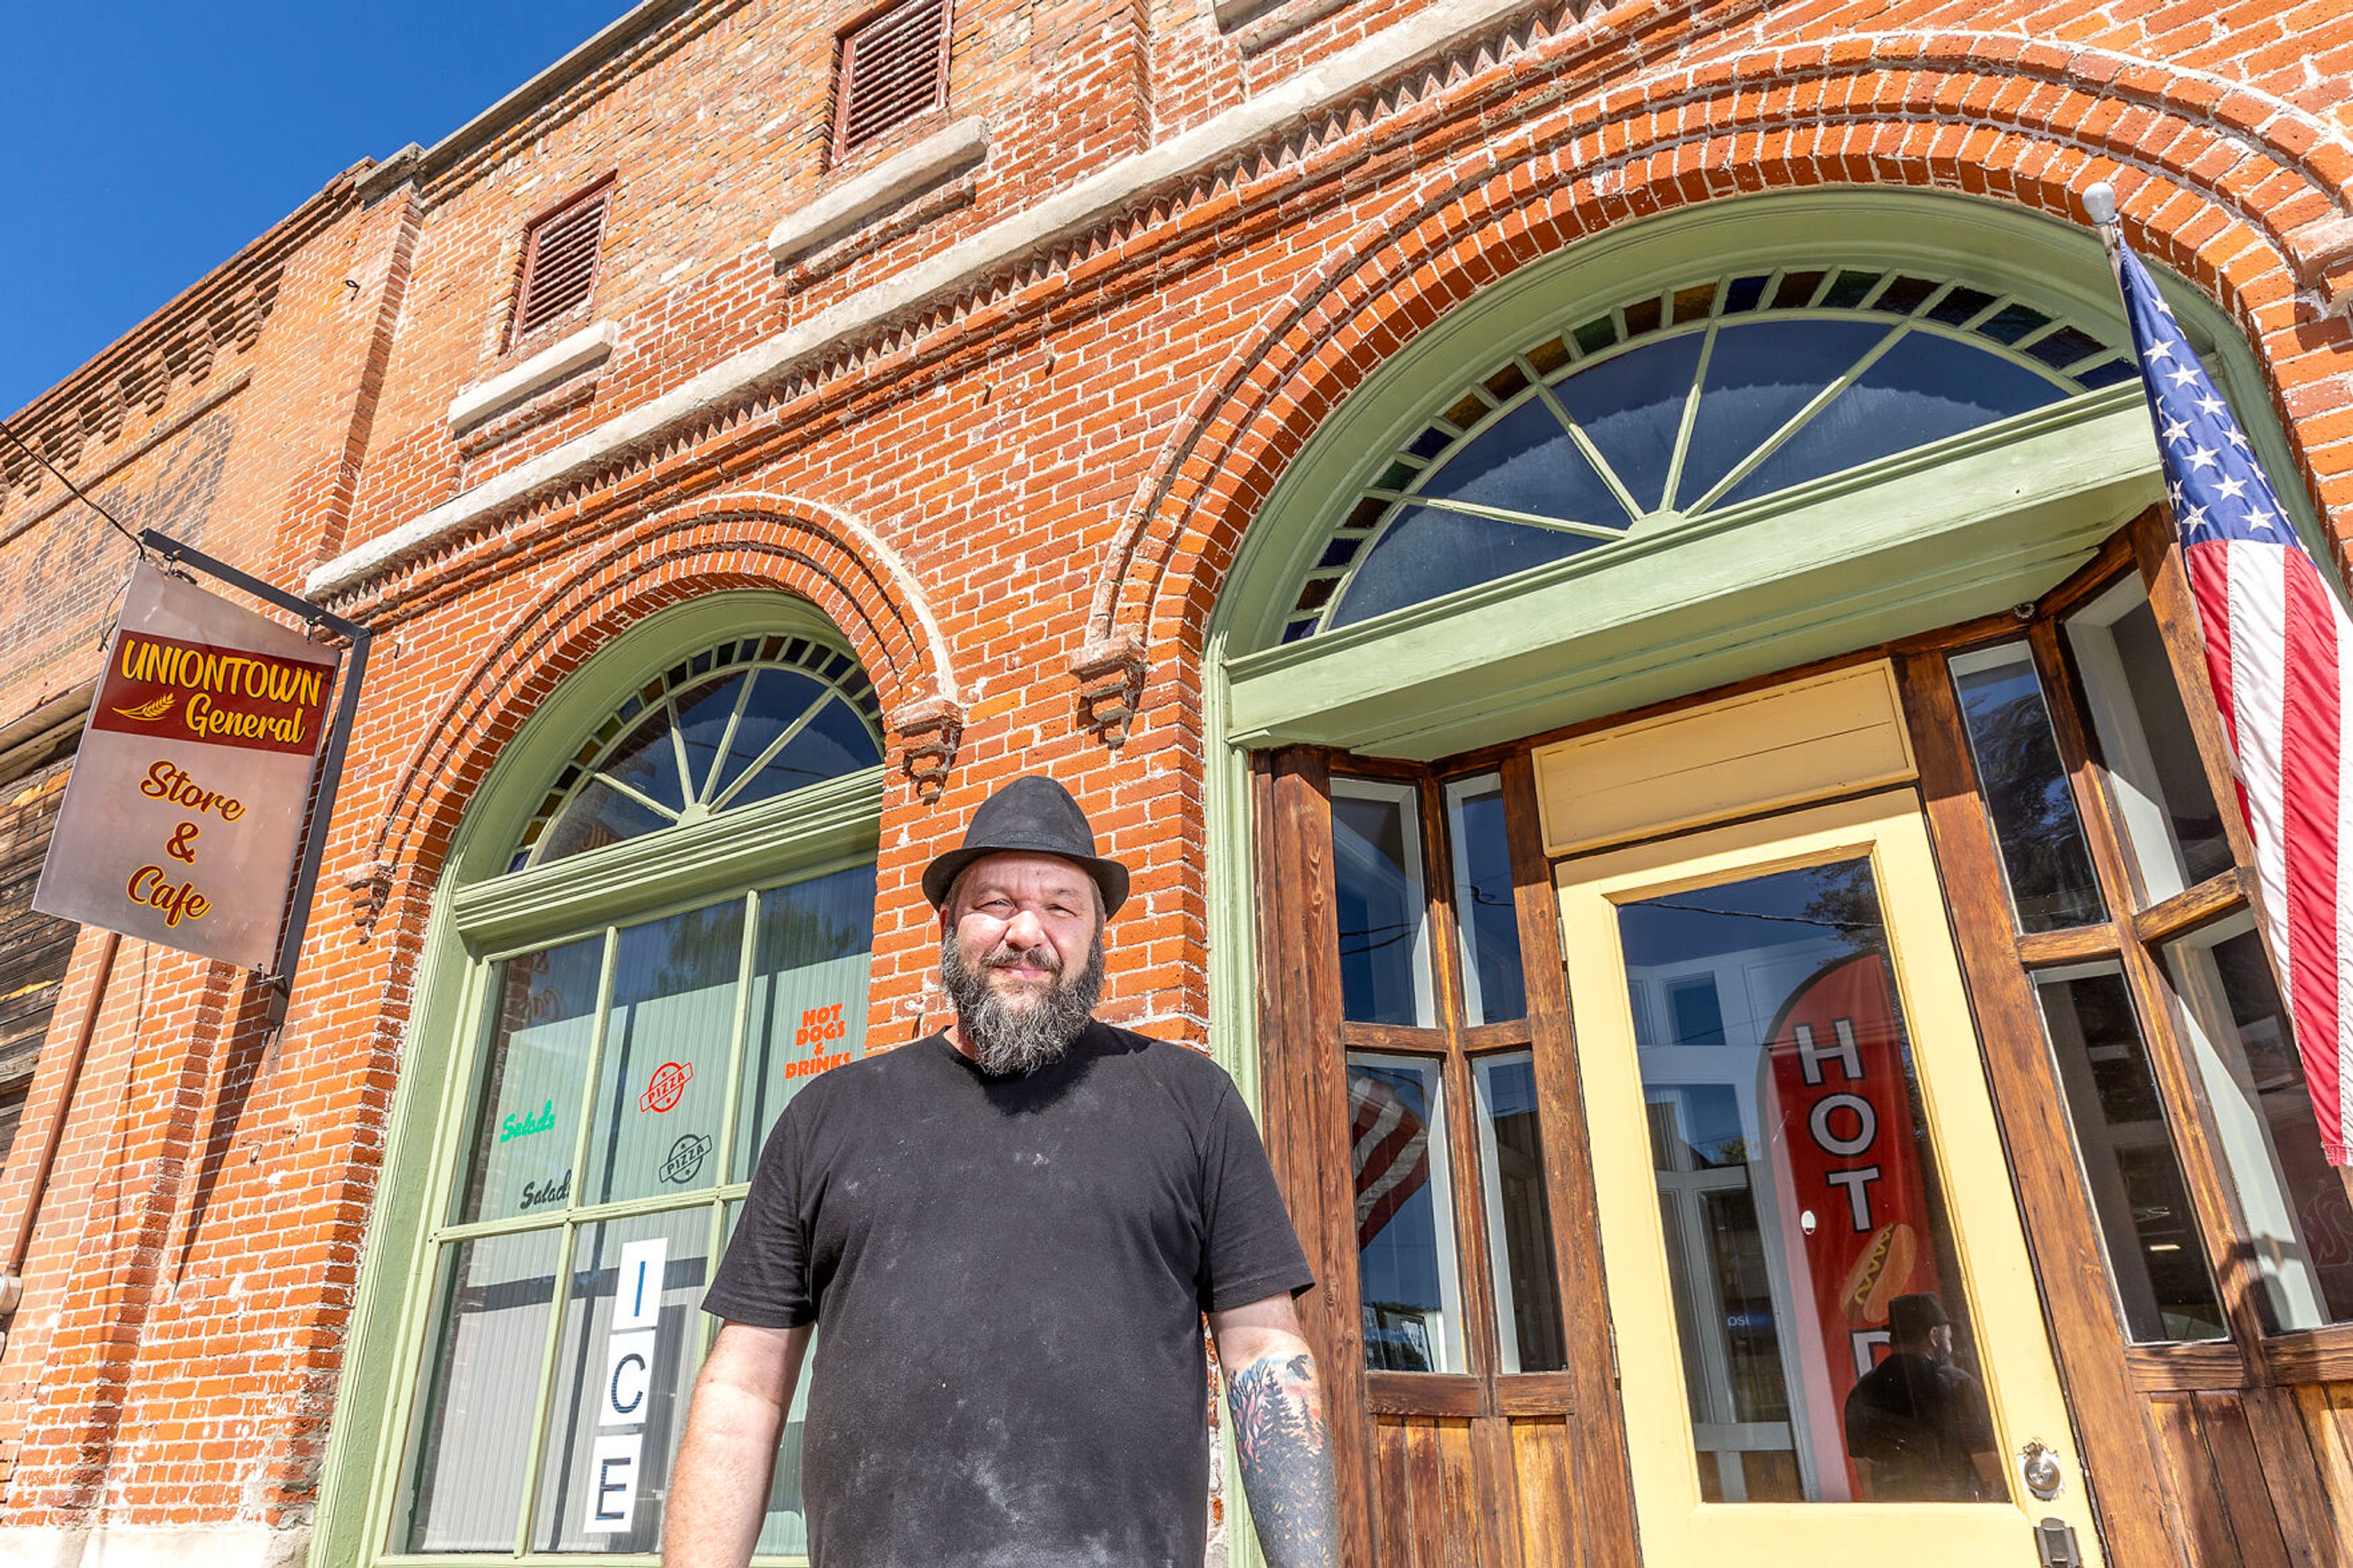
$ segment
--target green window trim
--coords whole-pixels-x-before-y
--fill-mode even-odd
[[[594,1016],[600,1049],[620,928],[700,906],[740,889],[751,914],[765,889],[871,862],[878,848],[883,770],[875,768],[522,871],[507,871],[512,847],[582,738],[663,665],[730,637],[798,637],[845,649],[841,635],[811,606],[776,593],[742,591],[709,595],[660,612],[620,635],[555,690],[499,757],[459,826],[434,895],[386,1146],[365,1244],[309,1555],[314,1565],[579,1563],[583,1554],[528,1551],[535,1507],[521,1509],[518,1553],[389,1552],[421,1358],[435,1327],[435,1266],[445,1244],[551,1227],[561,1239],[544,1353],[551,1356],[567,1317],[559,1301],[570,1280],[572,1237],[586,1225],[708,1208],[707,1258],[715,1264],[729,1208],[748,1188],[742,1171],[712,1186],[459,1226],[449,1224],[451,1187],[464,1162],[492,975],[501,959],[588,934],[607,942]],[[733,1153],[752,976],[745,958],[734,987],[721,1156]],[[522,1500],[535,1499],[554,1385],[542,1367]],[[686,1375],[707,1351],[712,1326],[697,1314]],[[655,1564],[656,1553],[595,1553],[598,1561]],[[747,918],[740,941],[749,952],[756,922]],[[792,1563],[802,1558],[762,1556],[760,1563]],[[575,1141],[587,1136],[585,1110]]]

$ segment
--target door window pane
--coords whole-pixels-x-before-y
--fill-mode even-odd
[[[1489,775],[1448,785],[1446,794],[1454,860],[1457,920],[1461,940],[1466,1022],[1472,1025],[1525,1017],[1526,1009],[1512,865],[1500,780]]]
[[[1618,913],[1630,985],[1638,991],[1711,978],[1717,1006],[1711,1039],[1661,1038],[1638,1026],[1637,1043],[1671,1268],[1703,1489],[1721,1500],[1965,1500],[2000,1494],[1979,1479],[1994,1454],[1989,1407],[1977,1376],[1969,1313],[1909,1051],[1870,861],[1856,858],[1623,904]]]
[[[1375,1369],[1450,1372],[1463,1371],[1451,1204],[1440,1109],[1440,1068],[1433,1060],[1351,1052],[1346,1058],[1352,1123],[1352,1163],[1366,1363]]]
[[[1434,1024],[1418,808],[1413,786],[1335,777],[1330,786],[1344,1016],[1351,1020],[1428,1027]]]
[[[2037,975],[2037,989],[2083,1170],[2128,1334],[2136,1342],[2214,1340],[2228,1334],[2158,1086],[2121,969],[2111,963]]]
[[[2021,930],[2041,931],[2098,921],[2106,918],[2069,782],[2060,759],[2039,675],[2027,645],[2016,643],[1956,657],[1950,665],[1983,798],[2001,855],[2013,907]]]
[[[733,899],[621,930],[617,938],[610,1011],[607,1020],[581,1205],[600,1205],[710,1186],[716,1181],[720,1163],[711,1157],[721,1130],[742,947],[744,901]]]
[[[1494,1278],[1501,1368],[1506,1373],[1565,1369],[1566,1356],[1541,1145],[1534,1060],[1529,1051],[1479,1058],[1472,1065],[1480,1122],[1489,1243]]]
[[[697,1360],[700,1301],[708,1273],[707,1242],[712,1215],[707,1205],[581,1227],[575,1237],[539,1476],[533,1539],[539,1550],[575,1552],[647,1552],[658,1550],[671,1461],[682,1427]]]
[[[551,1229],[459,1243],[441,1251],[433,1300],[437,1329],[421,1377],[402,1493],[407,1516],[393,1536],[405,1552],[512,1552],[516,1542],[528,1450],[554,1286],[560,1232]]]
[[[788,1099],[815,1076],[863,1054],[875,890],[875,868],[871,864],[767,891],[760,898],[743,1080],[739,1091],[733,1180],[748,1180],[768,1131]]]
[[[573,1184],[572,1163],[591,1047],[604,941],[599,936],[516,957],[493,965],[488,984],[491,1007],[471,1151],[452,1217],[457,1224],[507,1218],[536,1209],[561,1210]]]
[[[2067,634],[2080,670],[2105,767],[2147,896],[2153,903],[2229,868],[2233,858],[2158,625],[2139,580],[2127,578],[2067,621]]]
[[[2222,1159],[2234,1183],[2241,1217],[2260,1285],[2256,1301],[2272,1331],[2304,1329],[2353,1319],[2353,1213],[2338,1174],[2325,1160],[2302,1064],[2263,950],[2250,918],[2243,914],[2170,944],[2165,957],[2187,1019],[2186,1041]]]

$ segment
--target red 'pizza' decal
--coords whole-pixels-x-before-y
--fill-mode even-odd
[[[693,1074],[692,1063],[668,1062],[656,1071],[638,1101],[641,1110],[650,1112],[665,1112],[677,1104]]]

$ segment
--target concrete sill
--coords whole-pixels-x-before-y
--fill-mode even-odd
[[[562,339],[506,373],[460,391],[448,405],[448,420],[452,435],[459,434],[590,365],[603,362],[618,343],[618,324],[607,321],[595,322]]]
[[[766,243],[771,258],[780,267],[859,227],[924,189],[977,166],[986,157],[988,144],[987,126],[978,117],[969,117],[955,121],[849,180],[785,217],[773,229]]]

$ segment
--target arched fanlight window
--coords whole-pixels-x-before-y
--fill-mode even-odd
[[[882,756],[880,702],[871,681],[849,655],[806,637],[770,636],[722,642],[669,668],[617,706],[565,765],[521,837],[509,869],[539,865],[878,765]]]
[[[1283,626],[1287,643],[1596,548],[1661,521],[1715,513],[2129,378],[2129,358],[2078,325],[2011,296],[1896,269],[1824,266],[1734,274],[1645,297],[1535,341],[1437,410],[1337,519]]]

